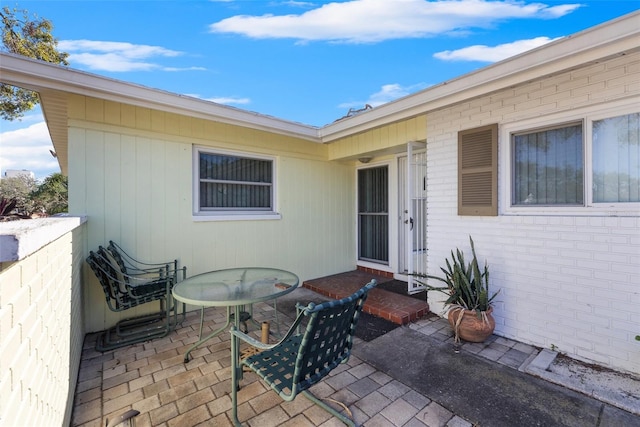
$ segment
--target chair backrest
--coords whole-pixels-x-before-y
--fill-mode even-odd
[[[167,298],[168,291],[174,283],[175,276],[167,276],[162,269],[155,277],[146,276],[141,278],[129,276],[123,272],[118,264],[105,248],[101,247],[97,252],[91,251],[86,260],[98,279],[104,291],[109,308],[113,311],[122,311],[145,303]]]
[[[103,256],[98,252],[90,251],[89,255],[86,260],[88,264],[98,279],[104,292],[110,310],[115,311],[121,311],[131,307],[127,293],[122,291],[121,286],[124,284],[118,280],[118,270]]]
[[[119,247],[112,241],[110,241],[108,246],[106,249],[100,248],[101,252],[103,250],[107,254],[116,262],[123,274],[127,274],[127,267],[125,263],[122,255],[120,252]]]
[[[110,240],[106,250],[119,266],[122,272],[127,275],[135,275],[143,273],[173,274],[177,275],[178,271],[178,260],[176,259],[164,262],[145,262],[137,259],[130,255],[121,247],[112,240]],[[179,269],[183,271],[183,276],[186,276],[186,270],[184,266],[183,268]]]
[[[350,296],[339,300],[325,302],[318,305],[311,303],[303,309],[301,314],[308,317],[307,325],[299,347],[293,377],[293,383],[298,392],[307,389],[319,381],[333,369],[341,363],[346,362],[350,356],[357,323],[369,291],[376,286],[377,281],[373,280]]]

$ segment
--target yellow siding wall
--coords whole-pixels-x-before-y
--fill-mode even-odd
[[[366,131],[355,135],[340,139],[329,144],[329,160],[346,159],[355,159],[362,153],[384,154],[404,152],[406,149],[406,144],[411,141],[424,141],[426,138],[426,116],[422,115],[413,118]]]
[[[1,324],[0,417],[3,426],[69,426],[84,337],[81,300],[82,233],[83,227],[67,233],[20,261],[0,264],[0,282],[2,286]]]
[[[149,261],[162,261],[178,258],[191,275],[211,270],[244,265],[270,266],[292,270],[303,280],[355,269],[354,178],[353,165],[327,161],[326,146],[305,141],[132,107],[77,97],[69,104],[72,117],[69,135],[69,212],[87,214],[87,248],[94,249],[112,239],[137,258]],[[279,220],[193,222],[192,217],[192,150],[194,144],[215,146],[242,151],[265,153],[276,156],[278,210],[283,218]],[[102,291],[89,269],[85,267],[86,315],[89,331],[97,331],[112,325],[120,316],[108,311]]]

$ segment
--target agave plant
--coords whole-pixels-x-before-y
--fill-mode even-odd
[[[500,291],[490,294],[489,287],[489,270],[486,261],[482,271],[478,263],[473,240],[469,236],[473,258],[470,263],[466,264],[463,252],[456,248],[455,254],[451,250],[451,260],[446,259],[446,268],[441,267],[444,277],[421,274],[413,274],[417,277],[416,281],[424,286],[428,290],[440,291],[448,295],[445,304],[450,307],[457,307],[475,311],[479,317],[488,309]],[[443,282],[446,286],[435,287],[427,284],[425,279],[434,279]]]

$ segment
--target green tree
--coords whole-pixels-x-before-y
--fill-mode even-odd
[[[34,214],[43,215],[52,215],[68,211],[68,178],[60,173],[54,173],[46,178],[40,183],[33,178],[25,174],[14,177],[0,179],[0,217],[6,217],[3,219],[10,219],[31,218]]]
[[[31,197],[37,206],[43,210],[48,215],[52,215],[69,211],[68,210],[68,182],[67,177],[60,173],[54,173],[44,179],[44,180],[31,195]]]
[[[39,19],[35,14],[32,21],[27,10],[11,9],[5,6],[0,13],[2,21],[2,43],[1,50],[56,64],[68,65],[67,59],[68,53],[58,51],[57,46],[58,42],[51,33],[53,26],[48,19]],[[0,117],[10,121],[21,118],[25,112],[31,110],[39,101],[38,93],[25,89],[0,83]]]
[[[0,198],[9,201],[15,200],[16,204],[11,213],[20,217],[30,217],[37,209],[37,203],[33,200],[32,195],[36,190],[38,186],[37,181],[33,178],[27,175],[20,175],[13,177],[0,179]]]

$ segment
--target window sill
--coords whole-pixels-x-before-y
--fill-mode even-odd
[[[224,214],[193,214],[192,219],[195,222],[225,221],[247,221],[270,220],[279,220],[282,218],[280,213],[272,213],[250,214],[232,214],[226,213]]]
[[[570,207],[529,207],[523,208],[517,207],[511,207],[504,210],[499,214],[506,216],[588,216],[611,217],[636,217],[640,216],[640,205],[634,203],[634,206],[623,207],[617,206],[608,206]]]

